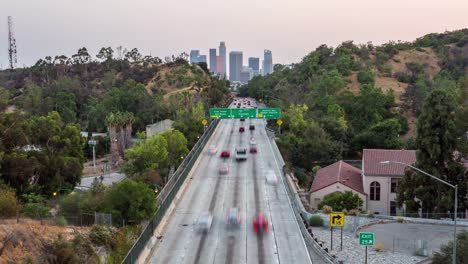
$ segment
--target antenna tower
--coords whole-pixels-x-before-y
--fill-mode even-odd
[[[16,40],[14,36],[13,21],[11,16],[8,16],[8,38],[9,44],[8,48],[9,60],[10,68],[13,69],[15,68],[17,61],[17,53]]]

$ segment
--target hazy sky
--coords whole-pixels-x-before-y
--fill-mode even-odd
[[[263,48],[272,50],[274,63],[284,63],[299,62],[301,58],[321,44],[325,44],[335,46],[345,40],[354,40],[355,44],[371,41],[375,44],[380,44],[389,40],[412,40],[427,33],[440,32],[468,27],[468,0],[297,0],[102,0],[0,0],[0,66],[5,69],[8,65],[7,48],[8,44],[7,23],[7,15],[13,16],[18,50],[18,65],[31,65],[39,59],[49,55],[53,56],[63,54],[69,56],[85,45],[93,56],[103,46],[115,47],[121,45],[129,49],[136,47],[143,53],[161,57],[197,49],[206,55],[210,47],[218,47],[220,39],[226,41],[227,51],[240,50],[244,52],[244,64],[247,64],[247,57],[254,56],[263,57]]]

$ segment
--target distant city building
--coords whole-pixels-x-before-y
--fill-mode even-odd
[[[260,65],[259,66],[260,62],[260,59],[257,57],[250,57],[248,60],[248,66],[252,69],[254,73],[258,73],[260,69],[259,67]]]
[[[245,66],[243,66],[241,71],[240,74],[240,81],[242,84],[246,84],[253,78],[254,74],[253,69],[249,67]]]
[[[263,69],[263,75],[267,75],[272,73],[273,71],[273,67],[272,54],[270,50],[265,49],[264,52],[264,58],[262,67]]]
[[[202,62],[207,62],[207,58],[206,55],[200,55],[200,54],[199,50],[191,50],[190,55],[190,63],[192,64],[196,64]]]
[[[226,76],[224,75],[226,75],[224,71],[225,64],[225,60],[224,57],[220,56],[217,56],[216,59],[217,67],[216,72],[220,79],[224,79]]]
[[[201,55],[199,56],[198,57],[198,62],[196,63],[201,63],[202,62],[207,63],[207,56],[205,55]]]
[[[209,59],[210,63],[209,68],[212,73],[217,73],[217,50],[215,49],[209,49]]]
[[[227,72],[226,67],[227,62],[226,51],[226,46],[224,41],[222,41],[220,42],[219,51],[219,56],[221,56],[222,57],[224,62],[223,63],[222,65],[218,66],[221,70],[217,72],[225,76]]]
[[[195,64],[198,63],[199,51],[200,50],[191,50],[190,55],[190,62],[191,64]]]
[[[243,61],[243,56],[242,52],[238,51],[233,51],[229,53],[229,65],[230,63],[229,80],[232,81],[240,81],[240,74],[242,69]]]

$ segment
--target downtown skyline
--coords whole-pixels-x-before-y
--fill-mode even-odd
[[[40,1],[24,0],[3,2],[0,12],[0,64],[5,69],[8,63],[7,48],[7,15],[13,17],[18,49],[18,66],[29,66],[45,56],[65,55],[70,56],[76,53],[79,48],[85,47],[95,56],[101,47],[113,47],[122,46],[128,49],[137,48],[142,54],[156,56],[161,58],[190,51],[194,46],[204,51],[212,47],[211,43],[216,43],[223,40],[237,50],[243,50],[245,59],[263,53],[264,46],[275,52],[275,63],[287,64],[299,62],[303,57],[322,44],[335,47],[344,41],[352,40],[357,44],[372,42],[377,45],[390,41],[412,41],[426,34],[443,32],[467,27],[466,13],[468,2],[463,0],[431,1],[414,0],[410,2],[399,0],[384,5],[368,0],[359,0],[348,2],[333,0],[325,2],[304,0],[279,1],[243,0],[236,2],[225,0],[203,0],[192,2],[136,0],[132,1],[119,0],[115,1],[107,0],[98,1],[46,0]],[[221,7],[231,11],[227,12],[214,12]],[[174,20],[175,13],[177,17],[176,23],[166,23]],[[347,12],[357,6],[361,6],[353,12]],[[238,19],[238,14],[242,14],[242,19]]]

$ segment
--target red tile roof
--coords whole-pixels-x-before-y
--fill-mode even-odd
[[[321,169],[317,171],[317,172],[310,190],[310,192],[314,192],[324,188],[333,184],[339,182],[348,187],[360,193],[364,193],[362,179],[361,170],[350,165],[340,160],[339,161]]]
[[[396,164],[392,163],[388,164],[381,164],[380,161],[397,161],[405,163],[412,165],[416,162],[416,150],[395,150],[373,149],[364,149],[362,163],[363,173],[364,175],[387,176],[403,176],[405,171],[405,166],[400,164]]]

